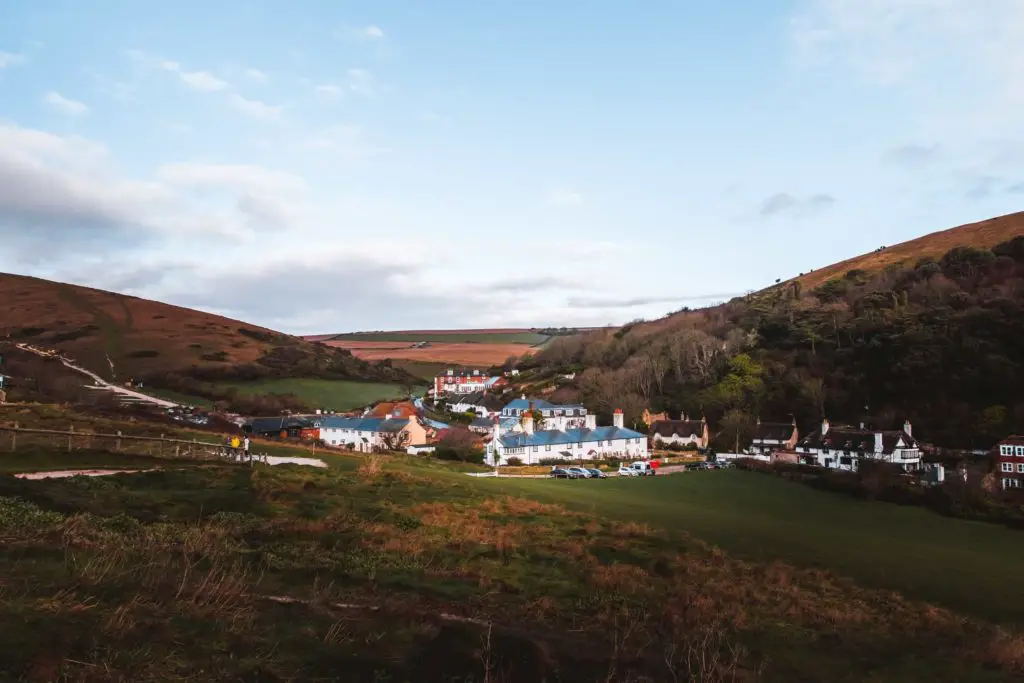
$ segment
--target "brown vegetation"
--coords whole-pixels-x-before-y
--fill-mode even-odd
[[[433,342],[428,346],[416,349],[407,343],[392,342],[340,341],[323,342],[329,346],[347,349],[359,358],[370,361],[389,359],[396,360],[410,360],[422,362],[436,362],[483,367],[499,365],[512,356],[523,356],[533,353],[536,349],[526,344],[453,343]]]

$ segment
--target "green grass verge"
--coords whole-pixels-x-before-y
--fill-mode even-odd
[[[407,342],[412,343],[425,341],[440,343],[480,343],[503,344],[524,344],[532,346],[544,343],[550,337],[532,332],[500,333],[478,333],[470,332],[440,333],[428,333],[424,334],[393,332],[371,332],[369,333],[355,333],[338,335],[334,340],[343,341]]]
[[[252,395],[271,394],[294,394],[310,405],[325,409],[340,411],[351,410],[377,401],[403,398],[403,388],[393,384],[319,379],[275,379],[255,382],[219,383],[215,386],[223,388],[233,387],[243,393]]]
[[[431,384],[434,378],[443,373],[445,369],[452,367],[454,364],[428,362],[399,359],[391,359],[392,366],[404,370],[410,374]]]
[[[1011,681],[1020,672],[1020,636],[827,573],[739,560],[681,532],[701,507],[727,529],[752,509],[779,526],[791,525],[781,494],[750,493],[753,483],[785,483],[751,474],[709,473],[617,482],[503,481],[471,479],[433,460],[331,456],[328,470],[211,464],[105,478],[29,481],[0,476],[0,571],[9,589],[0,594],[0,621],[19,626],[0,630],[0,680],[254,681],[337,680],[398,681],[558,681],[566,683],[661,681],[956,681],[964,683]],[[823,498],[806,499],[833,520],[836,514]],[[445,613],[476,619],[476,623],[445,621]],[[575,510],[528,499],[566,500]],[[265,596],[282,596],[305,603],[281,604]],[[848,515],[870,526],[876,517]],[[582,507],[600,507],[598,514],[580,513]],[[652,528],[624,519],[649,519]]]
[[[1024,533],[997,525],[946,518],[924,509],[858,500],[759,474],[732,470],[716,472],[695,472],[654,478],[594,481],[482,479],[479,485],[487,489],[565,504],[582,511],[658,525],[665,529],[683,530],[734,553],[761,560],[778,559],[798,565],[827,568],[866,584],[891,589],[987,618],[1024,624],[1024,582],[1018,580],[1024,568]]]

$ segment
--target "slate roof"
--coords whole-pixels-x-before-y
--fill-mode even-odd
[[[532,402],[534,410],[539,410],[543,412],[561,410],[579,410],[586,411],[584,406],[580,404],[567,404],[563,405],[553,404],[542,399],[526,399],[521,398],[513,400],[504,406],[503,410],[507,410],[524,411],[529,409]]]
[[[1024,446],[1024,436],[1015,435],[1011,435],[1004,439],[999,442],[999,445],[1003,445]]]
[[[409,420],[405,418],[389,419],[374,417],[351,417],[329,416],[321,419],[321,427],[328,429],[344,429],[369,432],[399,432],[408,425]]]
[[[820,429],[800,440],[799,446],[820,449],[827,449],[867,452],[875,452],[875,431],[842,426],[830,427],[823,438]],[[918,442],[903,430],[881,430],[883,453],[892,453],[901,437],[905,448],[918,448]]]
[[[479,406],[493,412],[497,412],[503,410],[503,404],[498,398],[484,391],[467,394],[449,402],[452,405],[462,405]]]
[[[784,442],[790,440],[796,427],[793,423],[786,423],[760,422],[755,429],[754,441],[765,441],[763,440]]]
[[[254,433],[268,433],[291,429],[296,429],[312,428],[315,421],[310,418],[299,416],[280,416],[278,417],[254,418],[248,421],[244,425],[245,428]]]
[[[478,417],[471,422],[469,426],[471,427],[485,429],[491,429],[493,426],[493,419],[490,418]]]
[[[611,426],[606,426],[593,429],[543,430],[535,432],[531,435],[523,433],[508,433],[498,437],[505,448],[519,448],[535,446],[561,445],[585,442],[610,441],[628,439],[646,438],[644,435],[633,430]]]
[[[695,436],[699,438],[703,438],[703,432],[705,424],[703,421],[691,420],[657,420],[650,426],[649,433],[652,437],[656,434],[666,438],[676,435],[683,437]]]

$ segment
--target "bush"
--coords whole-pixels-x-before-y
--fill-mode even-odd
[[[515,456],[508,458],[504,464],[508,466],[522,466],[523,462],[521,458]]]

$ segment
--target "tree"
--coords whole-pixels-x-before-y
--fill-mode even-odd
[[[396,452],[404,451],[409,444],[410,434],[404,430],[392,432],[385,432],[381,438],[381,450]]]
[[[719,442],[722,447],[735,452],[741,452],[752,440],[755,427],[755,421],[749,414],[737,409],[727,411],[720,424],[721,429]]]

